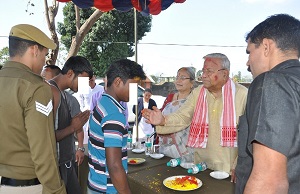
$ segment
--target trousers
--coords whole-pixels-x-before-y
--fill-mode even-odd
[[[67,194],[82,194],[82,192],[78,179],[76,172],[76,166],[74,161],[71,161],[64,164],[60,164],[59,168],[60,170],[61,177],[63,180],[65,184],[67,192]]]

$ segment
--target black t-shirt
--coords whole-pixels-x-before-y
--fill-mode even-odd
[[[238,163],[236,169],[237,180],[236,189],[237,194],[242,193],[250,175],[253,165],[252,142],[256,141],[276,151],[281,153],[287,157],[287,170],[289,185],[289,194],[295,194],[300,192],[300,105],[300,64],[298,60],[288,60],[278,65],[271,70],[258,76],[254,79],[249,88],[246,109],[246,114],[240,117],[238,145]]]

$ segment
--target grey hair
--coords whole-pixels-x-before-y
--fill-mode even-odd
[[[230,62],[227,56],[221,53],[213,53],[209,54],[203,57],[203,59],[210,58],[216,58],[221,59],[222,63],[222,68],[229,70],[230,70]]]
[[[180,67],[182,68],[178,69],[177,73],[178,72],[181,70],[186,70],[189,76],[191,81],[195,80],[195,72],[193,68],[191,67]]]

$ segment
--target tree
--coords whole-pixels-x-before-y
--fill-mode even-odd
[[[233,76],[233,80],[236,82],[241,82],[242,80],[241,71],[238,71],[238,74],[237,74]]]
[[[52,0],[52,6],[48,6],[48,0],[44,0],[45,14],[45,16],[51,36],[52,40],[57,44],[57,48],[54,50],[50,50],[49,54],[46,59],[46,63],[48,64],[55,65],[57,60],[59,51],[61,50],[58,38],[56,31],[55,20],[55,18],[57,14],[59,6],[59,2],[55,1],[57,0]],[[83,23],[85,24],[80,25],[80,19],[79,8],[75,5],[74,4],[75,9],[76,21],[76,26],[77,30],[76,34],[72,39],[71,50],[70,48],[68,56],[67,58],[71,56],[76,55],[83,40],[83,39],[93,25],[99,18],[102,14],[102,12],[98,10],[95,10],[93,14]],[[34,0],[29,0],[27,4],[27,8],[25,11],[29,13],[29,15],[34,15],[34,13],[29,11],[29,7],[35,7]]]
[[[201,81],[202,70],[200,70],[196,72],[196,79],[197,81]]]
[[[8,60],[9,56],[9,51],[8,47],[5,47],[1,49],[0,52],[0,66],[4,66],[2,65]]]
[[[126,12],[122,12],[114,10],[109,12],[103,13],[99,16],[99,20],[95,21],[95,24],[91,26],[90,31],[84,35],[80,36],[82,39],[82,43],[78,49],[78,54],[87,58],[94,66],[95,75],[103,77],[109,64],[114,60],[133,56],[134,52],[133,50],[134,34],[134,14],[133,10]],[[58,23],[58,31],[61,35],[61,41],[69,51],[69,56],[72,55],[77,54],[76,49],[74,52],[74,42],[78,41],[78,26],[83,26],[96,11],[93,9],[81,9],[77,12],[72,3],[67,3],[63,10],[64,18],[64,23]],[[150,15],[146,17],[137,12],[138,30],[137,34],[139,41],[145,34],[145,33],[150,31],[152,18]],[[78,15],[80,15],[80,20],[78,20]]]
[[[57,14],[58,8],[59,3],[55,0],[52,0],[52,6],[49,6],[48,8],[48,1],[46,0],[44,0],[45,14],[45,16],[49,30],[50,31],[52,40],[56,43],[57,47],[55,50],[49,50],[49,53],[47,57],[46,58],[46,64],[56,65],[55,64],[57,59],[59,48],[59,43],[56,31],[55,22],[55,18]],[[27,3],[27,7],[25,11],[26,12],[30,15],[34,15],[34,12],[30,11],[29,9],[35,6],[34,1],[35,0],[29,0]]]
[[[58,56],[59,46],[59,42],[58,37],[56,32],[55,19],[55,18],[57,14],[59,4],[56,0],[52,0],[52,6],[49,6],[48,8],[48,4],[47,0],[44,0],[45,10],[45,16],[51,36],[52,40],[56,43],[57,47],[55,50],[50,50],[50,51],[47,57],[46,64],[56,65],[55,64]],[[35,5],[29,0],[28,4],[30,3],[31,7]],[[32,14],[31,12],[30,15]]]

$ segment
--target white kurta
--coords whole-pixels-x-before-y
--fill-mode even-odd
[[[235,168],[235,161],[237,157],[237,148],[222,147],[220,144],[221,133],[220,124],[220,120],[222,112],[223,106],[223,102],[222,97],[216,98],[210,93],[208,91],[206,97],[208,101],[209,127],[207,148],[195,148],[194,152],[195,163],[206,162],[209,168],[215,170],[222,170],[229,173],[232,168]],[[172,114],[166,116],[166,122],[165,126],[156,126],[156,132],[160,134],[167,134],[176,132],[184,129],[190,125],[199,94],[202,86],[196,87],[187,99],[185,103],[179,110]],[[244,114],[246,102],[247,94],[247,88],[239,84],[235,83],[236,87],[235,105],[237,121],[242,114]]]

